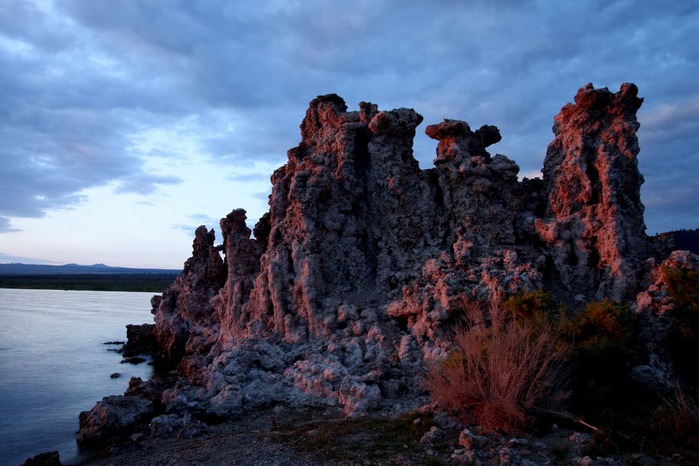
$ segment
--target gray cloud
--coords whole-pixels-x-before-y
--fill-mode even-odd
[[[145,195],[153,193],[158,185],[169,185],[178,184],[182,182],[181,178],[173,176],[155,175],[142,173],[132,176],[124,177],[120,179],[120,184],[116,189],[116,193],[133,193]]]
[[[163,185],[182,181],[170,175],[154,176],[133,144],[133,135],[148,128],[166,127],[188,116],[200,116],[199,147],[203,155],[220,163],[285,162],[285,151],[299,141],[298,127],[309,99],[333,91],[343,96],[351,109],[361,100],[373,101],[383,108],[412,107],[425,116],[424,126],[448,118],[465,119],[472,127],[493,123],[501,129],[504,140],[492,149],[514,158],[525,173],[541,168],[554,114],[588,81],[616,90],[623,81],[637,82],[646,102],[639,115],[642,124],[640,164],[647,180],[643,190],[650,230],[698,226],[699,213],[690,205],[699,193],[688,177],[698,168],[699,96],[694,78],[699,72],[699,11],[691,2],[562,2],[544,5],[536,2],[442,0],[434,2],[388,0],[339,3],[316,0],[305,2],[211,1],[167,0],[156,2],[123,2],[63,0],[47,11],[28,2],[5,2],[0,5],[0,154],[0,215],[4,218],[41,216],[47,211],[81,203],[81,190],[117,181],[117,191],[147,195]],[[430,166],[436,143],[419,134],[414,147],[422,167]],[[0,231],[12,228],[9,220],[0,223]],[[224,131],[229,122],[236,130]]]
[[[49,261],[41,259],[35,258],[30,258],[21,256],[17,256],[0,252],[0,263],[17,263],[51,265],[61,265],[61,263],[53,261]]]
[[[18,230],[16,229],[11,226],[10,219],[5,217],[0,217],[0,233],[13,232]]]
[[[641,171],[647,174],[643,192],[643,200],[647,209],[646,223],[650,232],[655,233],[680,227],[695,228],[699,221],[699,182],[695,175],[699,166],[699,92],[692,99],[663,104],[641,114],[642,127],[639,131],[639,140],[641,148],[639,163]]]

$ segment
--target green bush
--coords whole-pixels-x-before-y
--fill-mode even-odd
[[[634,392],[629,374],[632,353],[631,346],[635,328],[635,316],[629,311],[610,301],[607,300],[588,304],[581,313],[570,319],[567,331],[574,344],[572,355],[574,366],[572,375],[574,395],[571,400],[575,409],[580,412],[598,414],[605,410],[618,407],[626,401],[631,401],[630,393]]]
[[[502,309],[516,316],[531,318],[535,316],[548,313],[552,307],[552,299],[550,294],[540,290],[535,290],[519,295],[513,295],[503,302]]]
[[[666,344],[681,378],[695,388],[699,385],[699,374],[696,370],[696,362],[699,357],[699,271],[663,268],[663,278],[674,306],[673,310],[668,313],[669,318],[675,323],[675,327],[666,340]]]
[[[663,280],[666,285],[671,298],[677,309],[686,313],[699,313],[699,271],[679,269],[671,269],[665,266],[663,269]]]

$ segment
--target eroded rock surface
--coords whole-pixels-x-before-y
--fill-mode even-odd
[[[42,453],[26,460],[21,466],[62,466],[60,459],[59,453],[56,451],[52,451],[50,452]]]
[[[214,231],[201,226],[196,230],[193,245],[193,255],[185,262],[183,270],[172,285],[160,296],[155,296],[151,301],[155,323],[155,336],[163,357],[168,361],[177,362],[185,355],[207,353],[218,338],[220,324],[218,316],[211,302],[226,282],[226,271],[223,260],[214,244]]]
[[[608,298],[617,301],[634,297],[648,248],[643,217],[644,208],[640,199],[640,189],[643,179],[638,170],[636,157],[639,151],[636,132],[640,126],[635,115],[643,100],[637,97],[638,90],[634,84],[624,84],[616,95],[605,89],[595,89],[589,84],[579,91],[575,98],[575,104],[567,104],[555,118],[553,130],[556,137],[548,148],[543,170],[546,195],[548,199],[545,218],[536,220],[537,231],[546,242],[554,264],[551,285],[576,294],[577,301]]]
[[[148,422],[154,416],[153,403],[141,397],[135,396],[106,396],[89,411],[82,412],[79,417],[79,430],[77,436],[77,441],[82,444],[101,443],[116,437],[126,436],[131,433],[131,429]]]
[[[677,388],[680,383],[691,380],[693,385],[699,382],[695,374],[695,359],[697,348],[695,343],[685,347],[681,343],[697,341],[688,319],[692,319],[692,312],[683,308],[683,303],[674,302],[670,288],[674,285],[678,293],[683,293],[678,287],[683,285],[693,290],[693,297],[697,296],[699,269],[699,256],[686,251],[673,251],[668,258],[658,264],[652,257],[646,261],[647,269],[643,290],[636,295],[635,310],[643,323],[640,338],[647,354],[645,363],[633,368],[632,376],[651,390],[660,391]],[[688,366],[682,368],[682,361]],[[678,355],[677,351],[687,353]],[[679,280],[686,283],[675,283]],[[679,361],[681,367],[676,367]]]
[[[643,180],[637,168],[636,112],[642,103],[633,84],[624,84],[618,93],[586,85],[554,120],[554,138],[545,157],[543,180],[518,180],[519,166],[506,156],[487,152],[501,137],[497,127],[486,125],[474,131],[463,121],[448,120],[426,127],[426,133],[438,142],[434,168],[421,169],[413,155],[412,140],[423,117],[410,108],[380,112],[375,104],[361,102],[357,111],[350,111],[338,95],[320,96],[311,102],[301,126],[302,142],[288,152],[288,162],[273,173],[269,210],[250,232],[244,210],[234,210],[221,220],[222,245],[216,247],[213,232],[203,226],[196,230],[192,256],[174,284],[160,297],[153,298],[157,340],[163,357],[177,367],[177,381],[164,390],[159,401],[170,413],[194,412],[201,416],[226,417],[281,403],[293,406],[337,405],[350,415],[388,406],[396,410],[421,403],[420,377],[426,362],[448,352],[448,328],[469,312],[469,302],[544,288],[572,309],[594,299],[631,300],[641,289],[642,277],[652,272],[639,191]],[[651,288],[645,301],[662,302]],[[146,382],[138,390],[151,393]]]
[[[141,324],[139,325],[131,324],[126,326],[126,330],[127,340],[121,349],[122,355],[127,358],[131,358],[143,354],[150,354],[158,352],[159,347],[155,337],[155,324]]]

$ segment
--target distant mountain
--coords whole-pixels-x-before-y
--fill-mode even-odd
[[[674,244],[673,249],[676,250],[687,250],[695,254],[699,254],[699,228],[692,230],[681,229],[659,234],[658,237],[671,237]]]
[[[688,250],[696,254],[699,254],[699,228],[692,230],[686,230],[684,229],[671,232],[677,249],[684,250]]]
[[[0,275],[28,276],[33,275],[90,274],[170,274],[177,275],[181,270],[174,269],[157,269],[141,268],[111,267],[103,264],[85,265],[73,264],[73,263],[59,266],[53,265],[24,264],[20,263],[11,263],[9,264],[0,264]]]

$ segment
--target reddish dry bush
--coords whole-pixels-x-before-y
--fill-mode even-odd
[[[646,436],[654,439],[656,446],[669,451],[675,451],[692,450],[696,452],[699,448],[699,398],[696,393],[689,396],[678,387],[674,395],[670,397],[662,397],[652,414],[639,421],[639,426]]]
[[[495,308],[490,312],[493,317],[490,327],[460,328],[454,336],[455,349],[449,357],[432,365],[429,369],[425,384],[434,401],[443,408],[453,412],[467,422],[474,422],[488,430],[499,430],[509,433],[518,433],[533,421],[532,413],[538,408],[549,408],[568,397],[563,388],[566,371],[565,367],[570,348],[558,337],[560,328],[542,313],[527,319],[503,318]]]

